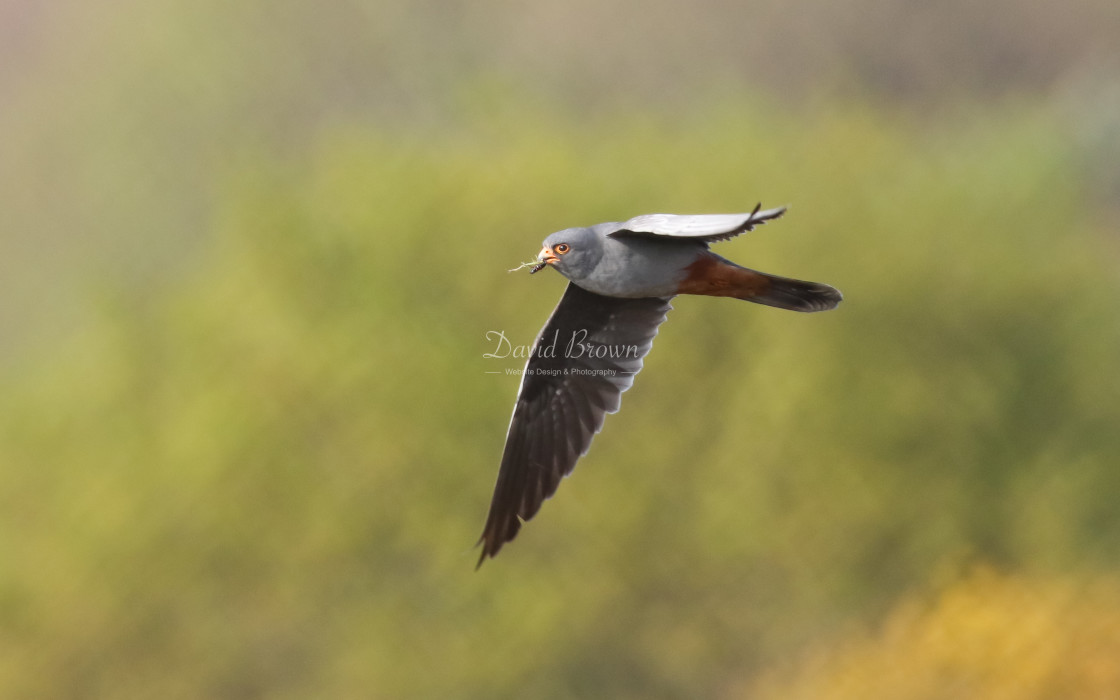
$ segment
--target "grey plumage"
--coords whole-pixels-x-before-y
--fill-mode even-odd
[[[709,242],[716,242],[726,240],[751,230],[756,226],[781,217],[787,210],[785,206],[760,212],[760,206],[750,213],[695,215],[651,214],[638,216],[620,224],[616,230],[607,234],[614,236],[630,234],[645,234],[670,237],[684,237]]]
[[[621,394],[630,387],[676,294],[731,297],[787,310],[810,312],[832,309],[843,299],[839,291],[829,285],[781,277],[740,266],[709,251],[709,243],[729,239],[785,214],[784,206],[763,211],[760,204],[750,213],[699,215],[648,214],[627,220],[562,230],[548,236],[531,272],[550,265],[569,280],[568,287],[531,350],[512,415],[490,509],[480,542],[484,545],[479,565],[517,535],[523,521],[531,519],[588,450],[607,413],[618,411]]]

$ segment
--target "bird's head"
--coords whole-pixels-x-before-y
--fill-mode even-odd
[[[542,249],[537,257],[537,263],[531,271],[536,272],[548,265],[552,266],[569,279],[578,279],[584,277],[594,269],[602,255],[602,240],[593,230],[586,228],[571,228],[551,234],[544,240]]]

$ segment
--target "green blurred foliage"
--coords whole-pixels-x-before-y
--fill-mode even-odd
[[[504,85],[537,111],[564,111],[577,122],[620,110],[685,117],[707,107],[711,96],[777,100],[792,110],[828,110],[828,99],[860,97],[909,106],[933,123],[969,104],[1025,95],[1048,105],[1077,138],[1081,170],[1106,203],[1120,202],[1120,53],[1120,4],[1112,0],[1067,0],[1063,3],[953,0],[918,5],[910,0],[803,0],[794,6],[780,0],[614,3],[574,0],[563,3],[518,3],[501,0],[449,3],[418,0],[341,0],[326,7],[297,0],[0,0],[0,363],[61,339],[83,319],[88,281],[126,277],[156,287],[209,251],[214,207],[226,198],[223,182],[257,152],[303,155],[324,132],[347,122],[420,131],[461,127],[464,112],[486,108],[485,85]]]
[[[684,119],[621,111],[577,121],[479,84],[459,129],[428,137],[355,123],[323,130],[304,156],[251,156],[224,182],[209,253],[159,292],[127,287],[106,295],[100,320],[30,372],[6,378],[0,405],[0,552],[0,696],[64,698],[711,697],[811,646],[872,622],[899,597],[981,560],[1039,577],[1058,570],[1085,581],[1120,565],[1120,476],[1116,242],[1088,202],[1060,129],[1025,103],[982,110],[938,127],[867,105],[827,103],[811,114],[728,97]],[[500,557],[474,572],[475,551],[518,379],[499,372],[520,362],[486,359],[488,330],[528,344],[564,288],[557,274],[506,274],[552,230],[651,212],[745,211],[758,202],[792,205],[787,218],[719,247],[719,253],[762,270],[835,284],[847,297],[835,313],[801,316],[726,299],[679,298],[638,380],[574,474]]]

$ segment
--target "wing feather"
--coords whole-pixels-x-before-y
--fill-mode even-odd
[[[708,243],[726,240],[751,230],[756,226],[781,217],[786,211],[786,206],[762,211],[760,203],[752,212],[733,214],[684,215],[662,214],[653,214],[638,216],[620,224],[618,229],[608,234],[612,236],[639,235],[677,237],[690,238]]]
[[[629,388],[671,306],[669,298],[656,297],[629,299],[600,296],[570,283],[535,342],[527,362],[510,424],[491,504],[480,542],[483,546],[479,565],[517,535],[522,522],[534,517],[544,500],[554,495],[561,479],[572,472],[578,459],[587,452],[594,435],[600,431],[606,414],[618,411],[621,393]],[[588,351],[586,346],[605,347],[607,352]],[[574,338],[577,342],[568,353],[568,343]]]

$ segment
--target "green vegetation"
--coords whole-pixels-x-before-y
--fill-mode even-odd
[[[303,157],[242,159],[243,166],[223,184],[210,252],[159,293],[124,289],[108,296],[98,321],[30,372],[7,378],[0,404],[0,552],[0,697],[402,698],[741,697],[756,677],[808,652],[858,638],[902,597],[950,583],[977,561],[1011,571],[1047,601],[1053,575],[1084,587],[1120,566],[1120,432],[1117,248],[1079,180],[1061,132],[1037,111],[1015,104],[934,126],[867,106],[832,104],[810,116],[728,99],[685,119],[615,112],[589,125],[492,96],[470,124],[427,140],[359,125],[326,129]],[[501,330],[515,343],[530,343],[564,287],[556,273],[506,274],[552,230],[655,211],[746,211],[758,201],[792,206],[784,220],[720,246],[719,253],[762,270],[835,284],[847,297],[837,312],[805,316],[722,299],[679,298],[642,374],[575,473],[499,558],[474,572],[475,552],[518,379],[498,373],[521,362],[490,359],[486,331]],[[1044,606],[1045,625],[1081,624],[1086,611]],[[881,664],[885,653],[854,651],[836,664]],[[1009,617],[999,592],[974,602]],[[911,668],[926,657],[915,647],[901,650]]]

